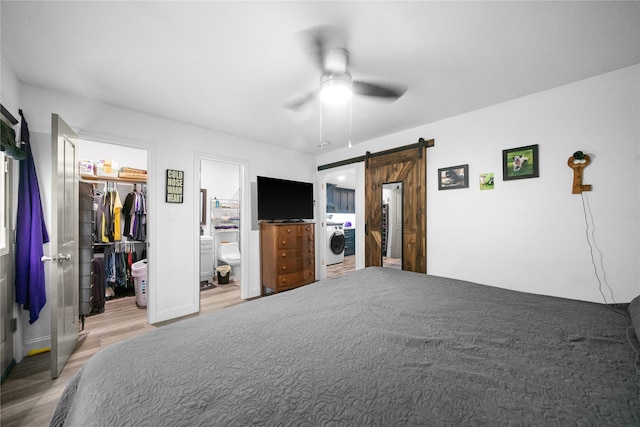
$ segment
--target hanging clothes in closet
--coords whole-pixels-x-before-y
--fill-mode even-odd
[[[109,246],[104,252],[104,273],[107,297],[131,294],[134,290],[134,278],[131,273],[133,265],[138,259],[135,249],[136,242],[118,242],[113,245],[113,247]]]
[[[121,240],[121,228],[120,217],[122,205],[117,188],[114,184],[107,183],[104,196],[103,195],[101,216],[98,223],[100,240],[103,243],[115,242]]]
[[[145,189],[143,185],[134,184],[132,189],[128,194],[122,207],[122,213],[124,217],[124,235],[136,241],[146,241],[146,198]]]
[[[132,264],[145,257],[144,242],[146,238],[146,206],[145,187],[140,184],[134,184],[122,203],[116,184],[108,180],[102,190],[94,189],[95,233],[96,250],[103,252],[104,266],[101,280],[104,284],[106,298],[129,295],[134,292],[134,279],[131,274]],[[136,252],[136,245],[140,245],[138,249],[142,248],[142,254]]]

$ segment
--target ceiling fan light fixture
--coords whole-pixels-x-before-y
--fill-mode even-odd
[[[340,73],[338,74],[332,73],[330,74],[325,74],[321,77],[320,90],[320,97],[323,102],[327,104],[334,105],[344,104],[350,100],[352,95],[352,81],[350,73]]]

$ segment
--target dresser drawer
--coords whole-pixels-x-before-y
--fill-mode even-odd
[[[268,223],[262,222],[260,226],[261,276],[261,294],[265,295],[269,288],[275,293],[296,288],[311,283],[315,281],[315,224],[299,222],[285,223]]]
[[[314,246],[314,235],[310,234],[305,235],[292,235],[279,237],[278,246],[280,249],[295,248],[305,248],[310,246]]]
[[[304,235],[313,234],[314,230],[314,224],[297,224],[295,225],[290,225],[282,226],[278,228],[278,237],[283,237],[295,235]]]
[[[309,246],[304,248],[300,248],[284,249],[278,250],[278,258],[279,262],[289,260],[293,260],[303,258],[314,258],[314,246]]]
[[[303,258],[287,260],[283,261],[281,260],[278,264],[278,275],[286,274],[306,270],[310,269],[314,270],[314,260],[311,256],[310,258]]]
[[[285,290],[297,287],[301,285],[310,283],[315,281],[315,269],[309,269],[292,273],[278,275],[278,290]]]

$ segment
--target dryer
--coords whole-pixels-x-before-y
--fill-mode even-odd
[[[329,265],[343,262],[344,258],[345,244],[345,238],[342,223],[332,223],[328,222],[326,226],[328,244],[327,259],[327,265]]]

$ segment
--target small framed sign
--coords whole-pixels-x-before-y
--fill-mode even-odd
[[[184,172],[177,170],[167,169],[166,178],[166,203],[183,203],[184,177]]]

